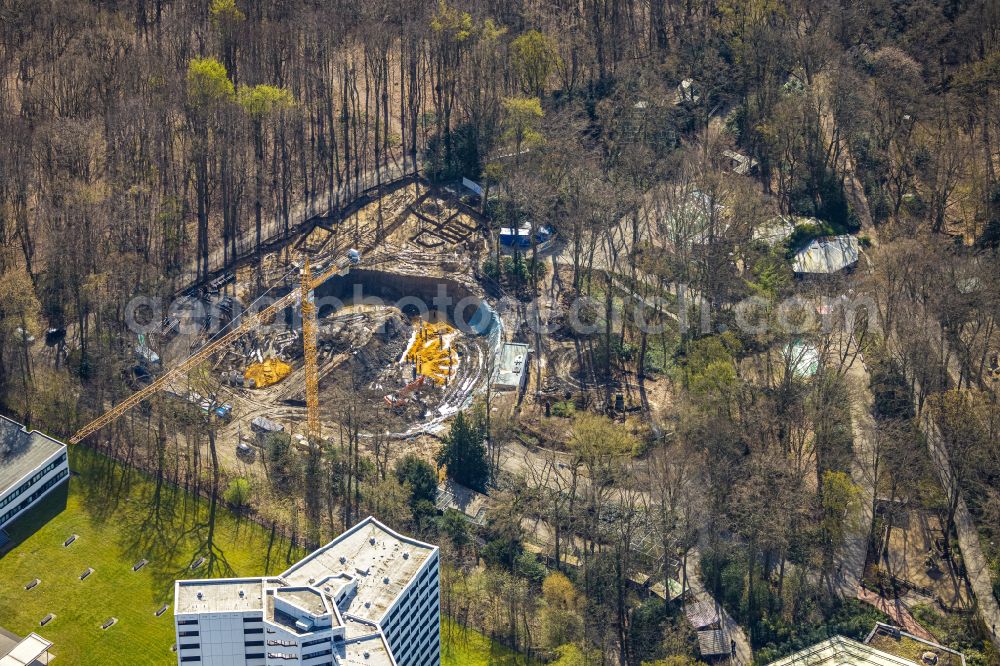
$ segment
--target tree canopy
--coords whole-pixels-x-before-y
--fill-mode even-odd
[[[446,467],[448,476],[459,483],[480,492],[485,492],[490,479],[490,471],[484,442],[485,436],[483,425],[477,418],[466,416],[465,412],[459,412],[452,424],[448,434],[442,439],[442,445],[438,458],[438,463]]]

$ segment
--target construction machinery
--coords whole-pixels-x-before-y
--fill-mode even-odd
[[[216,352],[237,340],[241,336],[259,327],[261,323],[269,320],[286,308],[295,305],[303,292],[309,292],[335,275],[343,273],[351,263],[346,257],[339,260],[316,278],[312,279],[308,270],[303,272],[303,289],[298,292],[294,290],[258,312],[245,311],[228,324],[225,329],[190,356],[176,366],[166,371],[144,388],[130,395],[83,427],[68,440],[70,444],[78,443],[101,428],[115,421],[135,406],[148,399],[161,390],[167,388]],[[315,325],[313,318],[312,358],[315,368]],[[307,408],[309,403],[308,364],[307,360]],[[315,401],[318,405],[318,381],[317,381]],[[308,359],[309,343],[304,341]],[[318,413],[315,417],[318,432]],[[303,299],[304,304],[309,299]]]
[[[292,369],[290,365],[275,357],[270,357],[261,362],[249,365],[244,373],[244,379],[248,387],[253,388],[264,388],[275,384],[281,381],[291,373]]]
[[[414,339],[405,355],[406,362],[415,363],[416,373],[429,378],[441,385],[447,384],[457,363],[455,352],[451,349],[450,342],[456,332],[454,328],[445,322],[433,323],[420,320]]]
[[[407,403],[409,394],[418,388],[422,386],[427,377],[420,375],[413,381],[409,383],[401,390],[396,394],[385,395],[384,399],[389,406],[395,409],[403,408]]]

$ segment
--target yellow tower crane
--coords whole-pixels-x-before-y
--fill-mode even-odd
[[[174,367],[169,369],[144,388],[131,394],[83,427],[67,441],[75,445],[104,426],[111,424],[134,407],[182,377],[189,371],[243,335],[257,328],[289,306],[293,306],[302,293],[312,290],[332,277],[345,271],[351,262],[346,257],[339,260],[318,277],[311,280],[309,269],[305,270],[302,277],[303,290],[298,293],[294,290],[258,312],[246,312],[228,325],[226,330],[217,335],[196,352]],[[320,435],[318,416],[318,374],[316,367],[315,306],[309,298],[302,298],[303,305],[308,303],[311,311],[312,343],[304,330],[306,342],[305,355],[306,359],[312,358],[313,375],[315,379],[312,408],[310,409],[308,360],[306,361],[307,371],[307,406],[310,424],[315,420],[316,428],[315,433]],[[310,425],[310,436],[314,432]]]
[[[311,443],[318,443],[322,435],[319,414],[318,381],[317,346],[316,313],[309,260],[307,256],[302,272],[301,287],[301,306],[305,376],[308,436]]]

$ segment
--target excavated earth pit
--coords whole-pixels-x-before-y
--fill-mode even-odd
[[[333,278],[316,290],[317,317],[317,357],[320,379],[320,414],[328,437],[336,437],[335,427],[354,421],[365,436],[382,435],[400,439],[439,430],[445,420],[471,404],[475,394],[485,387],[493,341],[499,337],[496,331],[489,335],[479,311],[481,300],[463,284],[455,280],[398,274],[387,271],[358,270]],[[251,362],[274,354],[294,367],[291,375],[276,384],[259,390],[236,385],[230,388],[240,413],[260,415],[281,422],[294,422],[296,432],[305,420],[305,395],[301,337],[293,324],[286,329],[279,325],[277,330],[241,341],[217,368],[224,380],[235,377]],[[452,360],[443,376],[419,378],[415,363],[404,358],[422,322],[446,322],[448,334],[441,339]]]

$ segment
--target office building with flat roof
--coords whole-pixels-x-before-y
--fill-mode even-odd
[[[439,567],[438,548],[400,535],[370,516],[325,546],[312,553],[279,576],[258,578],[183,580],[175,582],[175,617],[178,665],[207,664],[214,666],[432,666],[440,663]]]
[[[22,515],[69,477],[69,471],[66,445],[37,431],[29,431],[20,424],[0,415],[0,530]]]

